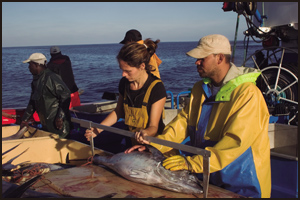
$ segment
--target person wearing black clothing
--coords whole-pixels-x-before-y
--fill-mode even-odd
[[[51,58],[48,64],[47,63],[47,67],[55,73],[60,75],[62,79],[68,87],[71,92],[71,99],[70,108],[76,106],[80,106],[80,100],[78,90],[78,88],[75,82],[74,76],[70,59],[68,56],[62,54],[58,46],[53,46],[50,48],[50,52]]]
[[[156,136],[162,133],[164,126],[162,119],[163,110],[166,99],[166,91],[162,81],[151,73],[151,66],[149,63],[151,57],[155,52],[157,45],[160,41],[159,40],[153,41],[149,39],[145,39],[144,44],[135,43],[125,44],[121,49],[117,57],[123,78],[120,80],[119,87],[119,96],[116,108],[101,122],[102,125],[111,126],[117,122],[120,118],[124,118],[125,123],[130,131],[135,133],[135,138],[139,138],[138,136],[142,133],[151,136]],[[91,129],[87,129],[85,135],[85,136],[89,142],[91,136],[95,137],[104,130],[92,127]],[[138,140],[132,140],[133,144],[139,142]]]
[[[27,107],[22,117],[22,121],[20,127],[21,130],[24,126],[28,126],[28,121],[35,111],[36,111],[39,117],[43,130],[58,134],[60,138],[69,138],[69,133],[72,128],[70,112],[69,113],[70,96],[71,92],[61,78],[61,77],[46,67],[46,58],[43,54],[39,53],[34,53],[26,60],[22,63],[29,63],[28,67],[33,76],[33,79],[31,85],[32,90],[29,102]]]
[[[119,85],[119,92],[124,98],[125,89],[126,91],[127,96],[124,101],[124,103],[128,104],[129,107],[135,107],[140,108],[142,107],[144,98],[148,88],[149,88],[150,84],[159,79],[151,73],[150,73],[147,80],[142,88],[137,90],[131,90],[130,87],[130,82],[124,77],[120,80]],[[166,91],[164,86],[162,82],[157,82],[159,83],[156,83],[152,90],[155,91],[150,93],[149,99],[147,103],[150,105],[154,104],[154,103],[163,98],[166,97]],[[164,129],[165,125],[163,122],[162,118],[160,118],[158,126],[158,133],[162,133],[163,129]],[[147,106],[147,112],[148,116],[150,116],[151,108],[151,106]],[[147,128],[149,125],[149,120],[146,126]]]

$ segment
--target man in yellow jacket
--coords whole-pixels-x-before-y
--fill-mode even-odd
[[[259,71],[253,68],[237,67],[232,63],[230,63],[231,49],[230,43],[226,37],[222,35],[215,34],[206,36],[200,39],[198,46],[186,54],[196,59],[197,71],[202,79],[193,86],[189,104],[166,126],[162,135],[157,136],[157,138],[180,143],[190,136],[191,145],[197,147],[202,148],[211,152],[210,163],[210,183],[242,195],[248,197],[270,197],[271,189],[270,146],[268,134],[269,113],[264,99],[260,90],[256,87],[255,82],[260,73]],[[203,157],[200,155],[177,155],[178,151],[169,147],[160,145],[154,143],[149,143],[169,157],[164,160],[162,164],[165,168],[173,171],[180,170],[188,170],[201,176],[203,172]],[[137,149],[141,151],[146,148],[142,146],[135,146],[125,152],[127,153]],[[145,139],[142,132],[139,137],[139,142],[143,144],[149,144]]]
[[[144,44],[144,40],[142,40],[142,36],[140,32],[139,31],[135,29],[130,29],[132,30],[127,31],[124,38],[120,43],[121,44],[127,44],[132,42],[136,42],[140,44]],[[161,78],[160,75],[158,68],[159,66],[162,62],[155,53],[154,53],[152,57],[150,58],[149,65],[152,66],[152,70],[151,73],[159,78]]]

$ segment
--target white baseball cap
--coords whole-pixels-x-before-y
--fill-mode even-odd
[[[26,60],[22,62],[24,63],[33,62],[44,65],[45,64],[47,60],[45,56],[41,53],[35,53],[31,54],[29,58]]]
[[[225,36],[218,34],[211,34],[213,35],[208,35],[201,38],[198,43],[197,47],[193,49],[186,53],[187,55],[197,59],[205,58],[211,54],[218,54],[220,53],[227,54],[231,55],[231,46],[229,41]]]

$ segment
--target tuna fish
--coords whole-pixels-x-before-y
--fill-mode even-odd
[[[199,181],[196,176],[192,174],[187,170],[175,171],[166,170],[161,164],[161,163],[165,158],[161,152],[155,148],[151,146],[147,146],[150,152],[144,151],[140,152],[138,151],[134,151],[128,154],[122,152],[111,156],[101,156],[96,154],[93,159],[93,163],[97,165],[103,165],[109,168],[118,173],[118,174],[131,181],[148,185],[150,185],[168,190],[182,193],[193,194],[198,194],[203,193],[203,189]]]

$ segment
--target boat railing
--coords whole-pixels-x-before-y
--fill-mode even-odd
[[[177,104],[177,109],[179,109],[180,102],[179,104],[180,95],[186,94],[190,94],[192,92],[190,91],[182,91],[184,92],[180,92],[177,96],[177,102],[176,100]]]
[[[174,109],[174,96],[172,92],[170,91],[166,91],[166,93],[171,95],[171,109]]]

